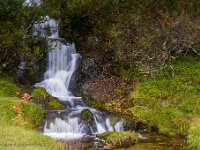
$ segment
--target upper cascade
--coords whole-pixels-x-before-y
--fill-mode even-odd
[[[41,0],[25,0],[25,3],[24,1],[23,6],[36,6],[34,5],[39,6],[41,4]]]
[[[59,39],[59,27],[58,22],[48,16],[45,17],[41,19],[43,20],[35,24],[34,25],[33,29],[34,33],[33,31],[33,36],[37,36],[55,39]]]

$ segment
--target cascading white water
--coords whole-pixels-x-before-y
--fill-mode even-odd
[[[23,5],[25,6],[29,6],[40,5],[41,4],[41,0],[26,0]]]
[[[64,44],[59,37],[59,27],[57,22],[53,19],[47,16],[43,18],[44,20],[34,25],[33,36],[46,37],[49,48],[48,57],[48,63],[47,61],[48,67],[46,72],[44,75],[44,81],[43,81],[34,85],[37,87],[44,87],[47,91],[49,93],[53,96],[57,98],[58,100],[68,102],[68,112],[65,116],[61,118],[57,117],[50,121],[46,121],[44,127],[44,134],[50,136],[54,138],[79,138],[85,135],[90,134],[88,135],[110,131],[121,131],[123,128],[121,122],[118,122],[115,126],[111,126],[110,120],[103,115],[103,113],[95,109],[86,107],[81,97],[75,97],[69,90],[70,81],[73,74],[77,67],[77,61],[81,58],[80,54],[76,53],[75,44]],[[88,109],[92,112],[93,116],[94,122],[91,124],[80,118],[81,110]],[[25,0],[24,6],[40,5],[41,1],[39,0]]]

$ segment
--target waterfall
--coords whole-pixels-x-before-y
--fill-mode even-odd
[[[63,138],[67,139],[72,138],[79,138],[85,135],[92,135],[108,131],[122,131],[122,123],[118,122],[117,124],[112,126],[110,121],[108,117],[104,113],[92,108],[87,107],[84,103],[81,97],[75,97],[69,89],[71,79],[77,67],[77,61],[81,59],[81,54],[76,53],[75,44],[65,44],[59,36],[59,27],[58,22],[48,16],[43,18],[43,21],[35,23],[33,30],[33,36],[43,37],[46,38],[49,48],[47,65],[47,70],[44,75],[44,80],[41,82],[34,85],[37,87],[44,87],[48,93],[55,97],[60,101],[67,102],[67,111],[62,114],[62,118],[60,112],[57,112],[58,115],[50,120],[45,121],[44,129],[43,133],[54,138]],[[92,114],[92,121],[88,122],[87,120],[81,119],[81,112],[87,108]],[[24,6],[40,5],[41,1],[39,0],[25,0]]]

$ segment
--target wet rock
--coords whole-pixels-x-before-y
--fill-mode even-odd
[[[38,82],[42,81],[44,78],[44,73],[46,69],[46,60],[42,59],[32,62],[28,63],[28,59],[26,62],[23,67],[19,66],[17,71],[16,72],[16,79],[20,84],[27,85],[33,85],[37,83]]]
[[[84,127],[83,131],[87,133],[87,132],[90,133],[89,135],[93,135],[91,134],[95,132],[97,131],[96,123],[95,125],[95,120],[93,114],[90,110],[86,108],[87,109],[83,109],[80,114],[80,118],[83,122],[84,126],[82,127]],[[87,131],[84,131],[85,130]]]
[[[91,127],[87,124],[83,124],[81,128],[81,133],[88,135],[93,135]]]

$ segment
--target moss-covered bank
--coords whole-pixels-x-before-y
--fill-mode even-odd
[[[62,144],[58,143],[53,139],[44,135],[38,131],[39,127],[40,124],[44,116],[45,110],[33,103],[28,101],[23,100],[17,96],[22,91],[16,86],[11,78],[4,74],[0,73],[0,129],[1,127],[0,136],[0,149],[19,150],[29,150],[33,149],[44,150],[50,149],[54,150],[59,150],[63,149]]]
[[[54,97],[50,95],[50,94],[46,92],[46,89],[41,87],[38,87],[34,89],[31,95],[32,95],[33,98],[35,103],[36,103],[42,106],[44,109],[49,110],[54,110],[63,109],[66,107],[63,104]]]

